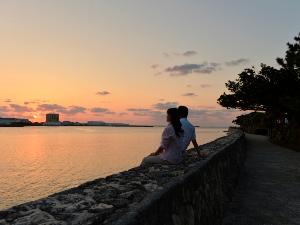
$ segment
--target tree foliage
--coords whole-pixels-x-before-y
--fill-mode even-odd
[[[234,123],[243,127],[249,127],[253,126],[257,127],[257,126],[261,127],[265,127],[265,113],[259,112],[251,112],[251,113],[243,115],[237,116],[237,118],[233,121]]]
[[[268,131],[267,126],[268,128],[267,117],[266,119],[266,114],[262,112],[251,112],[251,113],[238,116],[237,117],[233,122],[234,123],[238,125],[245,131],[251,133],[267,135]]]
[[[262,64],[257,72],[254,68],[248,68],[241,72],[236,80],[227,82],[226,87],[230,93],[224,93],[219,97],[218,102],[221,106],[228,108],[233,108],[243,110],[265,111],[267,117],[274,122],[286,118],[291,121],[300,125],[300,32],[299,35],[294,38],[295,42],[287,44],[288,48],[284,58],[277,58],[277,62],[280,68],[276,68]]]

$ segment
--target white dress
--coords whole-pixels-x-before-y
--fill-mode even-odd
[[[158,156],[162,159],[174,164],[180,163],[182,160],[182,152],[184,151],[183,134],[182,134],[178,137],[175,133],[175,131],[172,125],[170,123],[164,130],[162,134],[161,141],[161,147],[165,150]]]

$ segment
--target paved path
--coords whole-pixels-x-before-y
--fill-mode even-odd
[[[266,137],[255,135],[250,135],[246,135],[248,149],[247,158],[240,182],[232,202],[225,215],[223,225],[293,225],[295,224],[300,225],[300,153],[272,144],[268,141]]]

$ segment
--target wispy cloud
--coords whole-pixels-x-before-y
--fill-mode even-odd
[[[25,101],[24,103],[25,105],[34,104],[36,102],[32,101]]]
[[[134,116],[152,116],[156,113],[151,109],[147,108],[128,108],[127,111],[133,113]]]
[[[68,109],[63,112],[64,114],[73,115],[81,113],[84,113],[86,110],[86,108],[81,106],[70,106]]]
[[[240,59],[233,60],[225,62],[226,65],[229,66],[236,66],[246,64],[249,62],[249,59],[244,58],[240,58]]]
[[[26,106],[21,105],[17,104],[10,104],[9,106],[11,107],[14,112],[19,113],[29,112],[33,111],[33,109]]]
[[[61,105],[55,104],[39,104],[37,108],[38,111],[49,112],[55,112],[64,114],[69,115],[75,115],[80,113],[84,113],[86,110],[86,108],[81,106],[72,106],[66,107]]]
[[[102,91],[99,91],[95,94],[98,95],[105,96],[111,94],[109,91],[104,91],[106,90]]]
[[[105,112],[105,114],[108,114],[113,115],[117,113],[113,111],[112,111],[109,111]]]
[[[9,110],[10,109],[6,106],[0,106],[0,112],[8,112]]]
[[[38,104],[37,110],[42,111],[58,111],[56,112],[62,111],[67,109],[63,106],[56,104],[40,104],[39,106]]]
[[[10,99],[6,99],[2,102],[9,103],[13,101]]]
[[[150,117],[154,120],[152,121],[160,120],[163,115],[164,114],[160,111],[156,110],[146,110],[140,109],[142,110],[137,109],[133,111],[130,112],[132,112],[134,116]]]
[[[196,117],[205,115],[208,111],[207,109],[189,109],[189,116],[192,117]]]
[[[37,104],[41,101],[36,100],[34,101],[25,101],[24,104],[26,105],[33,104]]]
[[[166,52],[165,52],[161,54],[166,58],[169,58],[173,55]]]
[[[188,50],[190,51],[185,51],[185,52],[181,54],[184,56],[188,56],[186,57],[193,56],[197,55],[197,52],[193,50]]]
[[[187,92],[189,93],[185,93],[181,96],[190,97],[194,97],[198,95],[192,92]]]
[[[196,107],[199,108],[204,109],[202,108],[207,109],[214,109],[217,107],[215,106],[210,106],[204,105],[200,105]]]
[[[153,107],[154,108],[158,110],[166,110],[170,108],[177,107],[178,103],[179,102],[161,102],[154,104]]]
[[[215,71],[216,71],[220,68],[220,64],[218,63],[213,63],[215,62],[209,63],[205,62],[201,64],[187,64],[177,65],[170,67],[166,68],[164,71],[172,76],[183,76],[188,75],[193,73],[204,74],[209,74]]]
[[[242,113],[237,110],[217,109],[213,107],[203,107],[199,108],[190,108],[189,111],[189,117],[191,121],[195,124],[206,127],[209,126],[227,126],[231,125],[231,121],[238,115]]]
[[[232,120],[234,119],[238,112],[235,110],[217,109],[211,106],[204,106],[197,108],[189,107],[189,117],[195,125],[206,126],[225,126],[230,125]],[[159,102],[148,108],[130,108],[128,112],[137,117],[144,117],[148,119],[153,124],[164,124],[166,120],[166,114],[165,110],[172,107],[176,107],[179,105],[178,102]]]
[[[152,64],[150,67],[150,68],[155,69],[157,69],[161,67],[161,65],[159,64]]]
[[[146,108],[128,108],[127,111],[134,112],[147,112],[151,110],[147,108]]]
[[[186,50],[188,51],[180,52],[174,52],[170,53],[166,52],[162,53],[163,56],[167,58],[169,58],[174,56],[177,57],[175,56],[179,57],[177,56],[181,57],[179,56],[185,57],[189,57],[194,56],[198,54],[197,51],[193,50]]]
[[[128,115],[128,113],[126,112],[121,112],[117,114],[120,116]]]
[[[209,84],[201,84],[200,87],[203,88],[207,88],[213,86]]]
[[[47,103],[48,101],[49,100],[36,99],[32,99],[34,100],[30,100],[24,101],[24,105],[37,104],[43,103]]]
[[[109,111],[109,109],[105,108],[97,107],[93,107],[95,108],[91,108],[90,111],[94,113],[104,113]]]
[[[93,107],[95,108],[91,108],[90,111],[90,112],[98,114],[114,114],[116,113],[112,111],[107,108],[97,107]]]

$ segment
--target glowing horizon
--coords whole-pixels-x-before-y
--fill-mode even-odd
[[[50,0],[38,1],[5,0],[0,2],[0,25],[1,29],[0,44],[0,66],[1,82],[0,117],[24,117],[34,121],[44,121],[46,112],[59,112],[62,120],[79,121],[98,120],[109,122],[121,122],[133,124],[164,124],[166,108],[186,104],[191,110],[191,119],[196,125],[211,126],[228,126],[239,112],[221,108],[215,101],[225,90],[225,82],[233,78],[246,67],[257,66],[262,62],[275,66],[275,57],[283,55],[286,48],[286,42],[290,41],[300,30],[299,24],[300,18],[298,11],[300,3],[293,1],[283,2],[276,0],[243,2],[231,0],[226,2],[205,0],[201,1],[159,0],[90,1],[70,0],[54,1]]]

